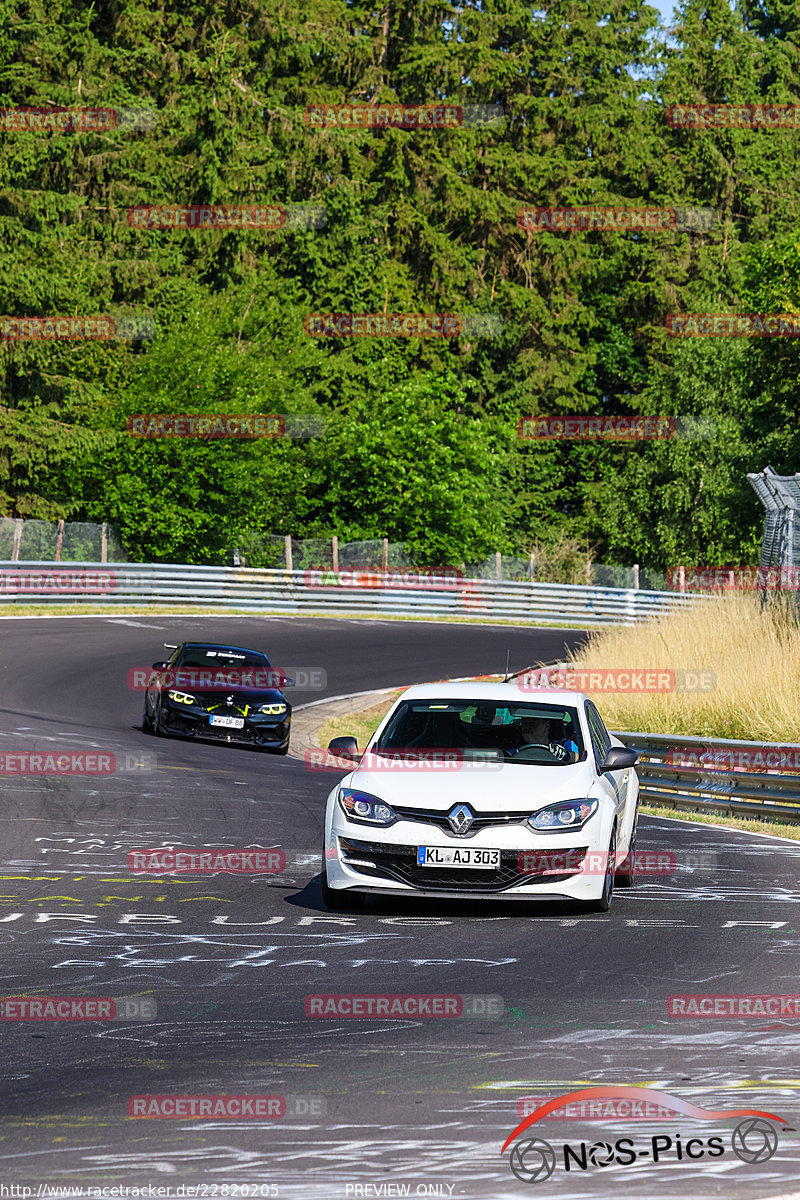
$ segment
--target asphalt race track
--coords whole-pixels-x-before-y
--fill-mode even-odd
[[[677,821],[641,818],[639,847],[675,854],[675,872],[640,879],[631,891],[618,891],[609,915],[587,915],[564,906],[371,900],[361,913],[332,914],[321,907],[319,861],[324,801],[337,776],[307,769],[302,762],[235,748],[151,738],[140,732],[141,694],[127,687],[127,671],[166,656],[161,644],[200,637],[264,648],[280,666],[325,669],[325,691],[293,691],[293,703],[385,686],[502,670],[510,647],[512,669],[558,658],[582,637],[575,632],[375,621],[136,617],[2,621],[2,751],[111,752],[120,769],[108,776],[45,777],[2,775],[2,996],[136,997],[156,1007],[149,1020],[3,1022],[2,1183],[33,1187],[89,1185],[159,1187],[203,1184],[196,1195],[546,1197],[772,1197],[792,1193],[800,1180],[798,1019],[668,1017],[667,997],[685,993],[795,994],[800,972],[797,895],[800,844]],[[605,1118],[540,1122],[530,1131],[556,1148],[633,1138],[636,1163],[606,1166],[599,1150],[584,1170],[559,1163],[550,1178],[532,1185],[517,1180],[499,1149],[521,1118],[518,1102],[600,1084],[647,1084],[707,1109],[764,1109],[786,1119],[776,1154],[765,1162],[743,1162],[730,1147],[735,1120]],[[315,993],[490,995],[504,998],[500,1018],[307,1018],[303,999]],[[283,848],[288,864],[280,874],[147,877],[127,871],[128,851],[165,845]],[[175,1095],[284,1096],[285,1115],[270,1119],[131,1119],[129,1097]],[[724,1155],[677,1159],[676,1144],[722,1134]],[[654,1162],[652,1137],[673,1140]],[[154,770],[135,767],[144,753],[156,756]]]

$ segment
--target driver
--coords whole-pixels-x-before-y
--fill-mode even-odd
[[[550,720],[545,717],[523,716],[519,721],[515,722],[524,739],[522,744],[508,751],[509,756],[513,756],[531,745],[541,746],[549,750],[559,762],[566,762],[573,750],[577,758],[578,750],[577,745],[571,740],[561,744],[550,739]]]

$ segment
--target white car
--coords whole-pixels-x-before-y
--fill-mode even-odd
[[[546,688],[524,691],[515,683],[459,683],[419,685],[404,691],[386,715],[354,769],[333,788],[327,799],[322,879],[323,899],[329,908],[356,907],[366,894],[533,900],[570,899],[584,902],[595,911],[608,911],[615,884],[630,887],[634,876],[639,784],[634,768],[638,755],[609,734],[593,702],[584,693]],[[335,738],[328,751],[354,762],[360,757],[354,738]]]

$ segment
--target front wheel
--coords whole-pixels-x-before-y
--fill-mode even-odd
[[[323,902],[327,908],[337,911],[359,908],[363,905],[364,898],[363,894],[347,890],[337,890],[331,889],[328,883],[326,867],[323,859],[323,866],[321,878],[321,888]]]
[[[627,888],[633,887],[636,873],[636,846],[637,824],[635,823],[631,836],[627,855],[617,871],[615,882],[617,886]]]
[[[154,727],[152,718],[149,713],[148,708],[147,697],[145,697],[141,724],[142,731],[148,734],[154,734]]]
[[[616,824],[612,830],[608,849],[605,876],[601,897],[587,905],[588,911],[605,913],[609,911],[613,897],[616,862]]]

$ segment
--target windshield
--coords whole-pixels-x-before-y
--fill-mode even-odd
[[[280,688],[285,681],[283,673],[275,668],[271,668],[267,656],[202,647],[192,647],[184,651],[176,666],[176,672],[186,686],[216,688],[254,688],[259,689]]]
[[[586,757],[577,710],[554,705],[530,704],[511,704],[499,701],[468,700],[409,700],[400,704],[378,740],[368,748],[371,752],[386,753],[403,750],[456,750],[466,758],[493,758],[515,763],[545,765],[570,765]]]

